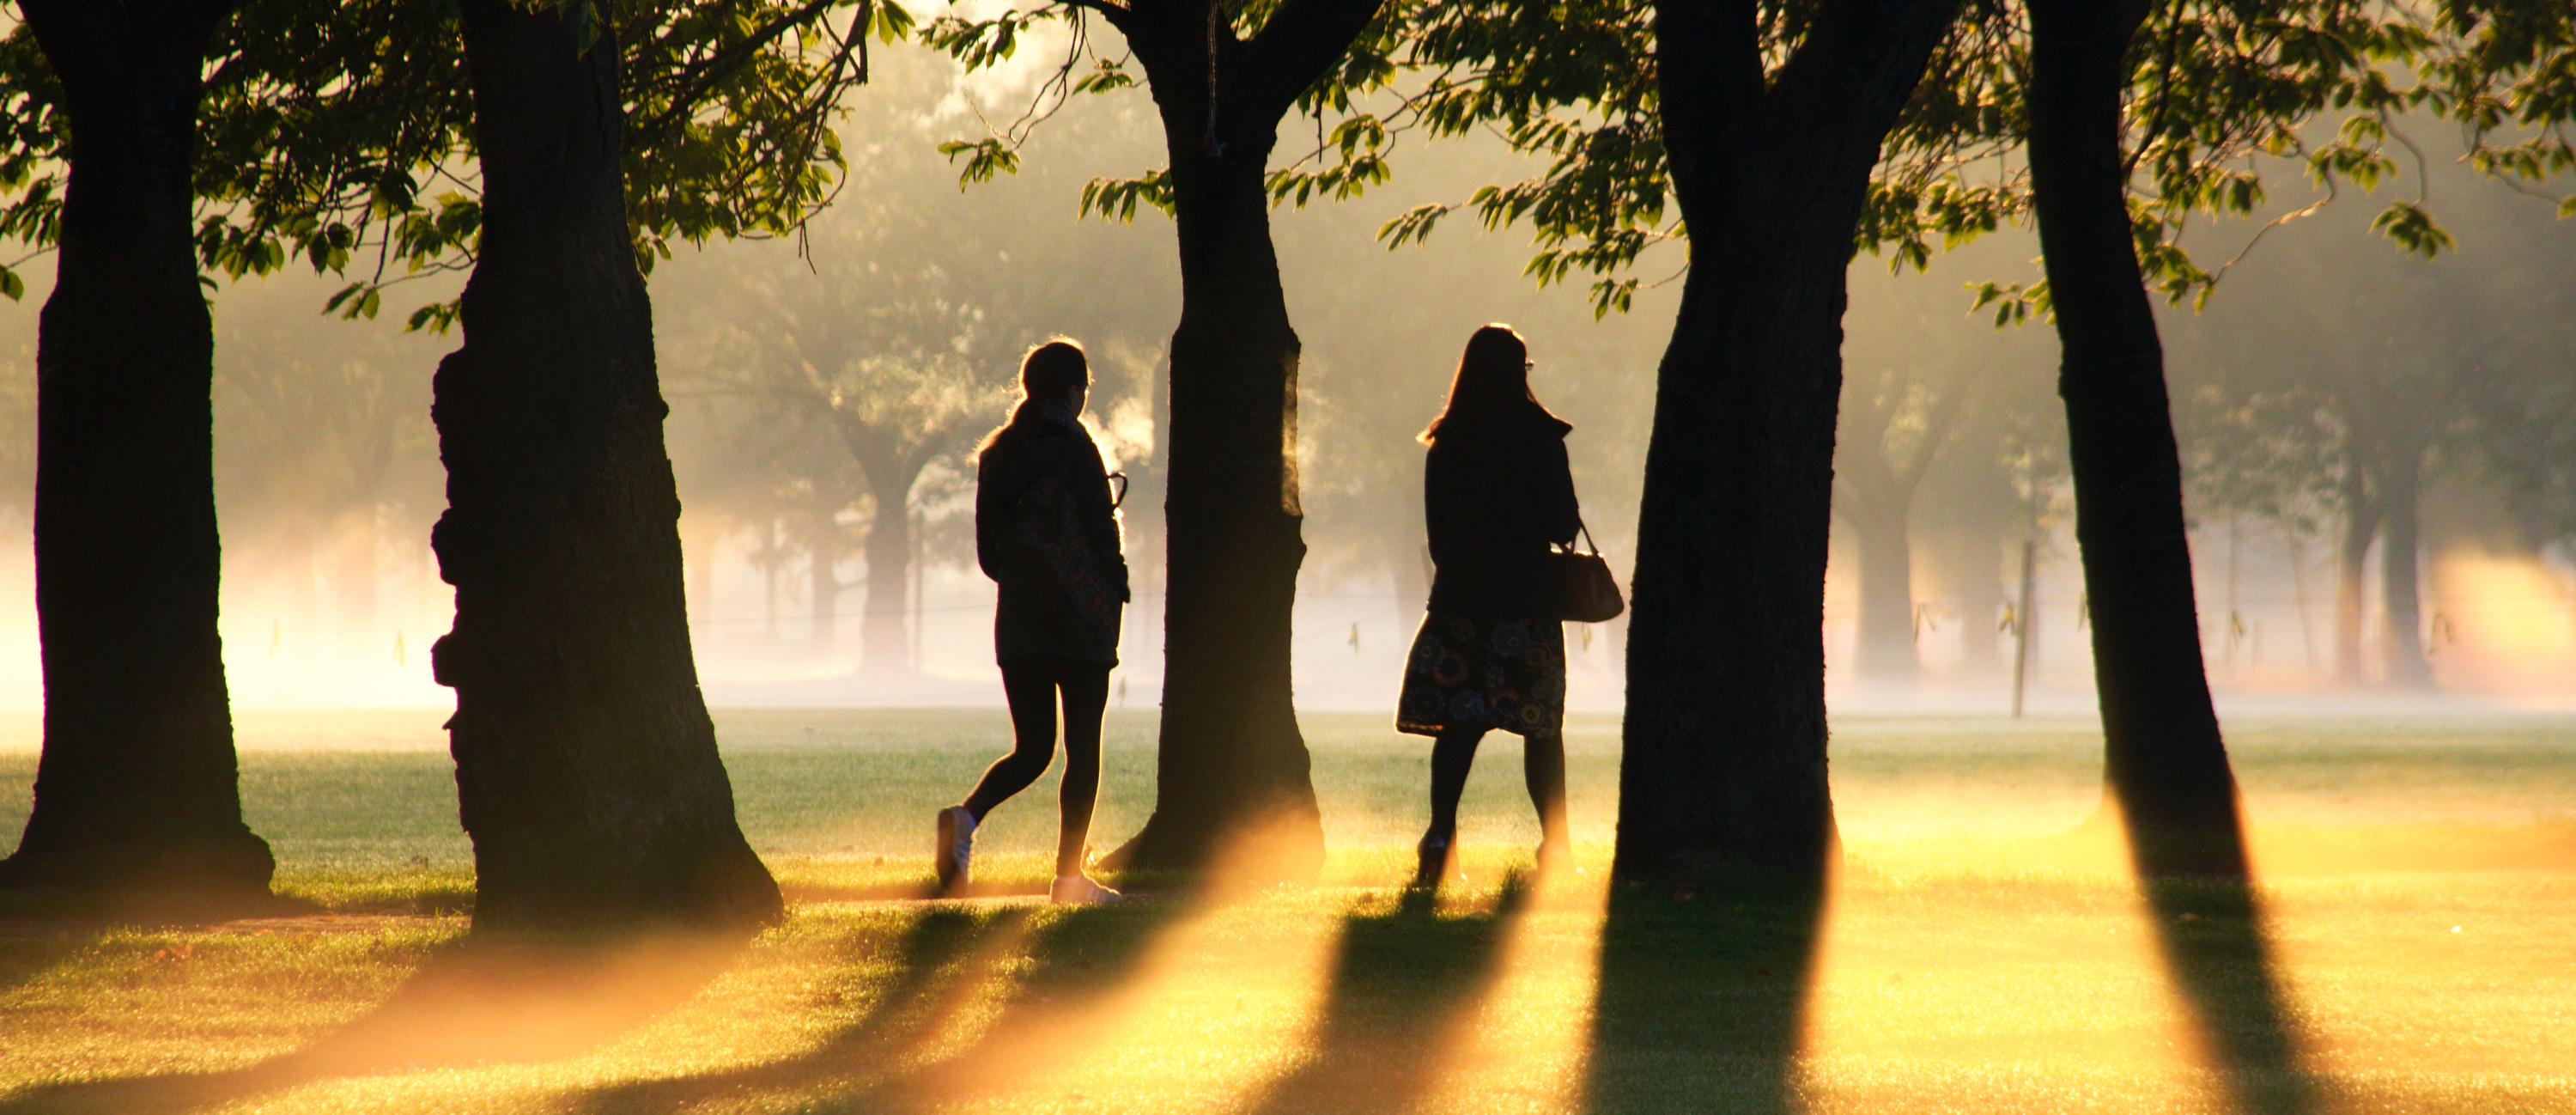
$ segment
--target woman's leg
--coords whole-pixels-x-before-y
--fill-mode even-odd
[[[1100,775],[1100,746],[1103,716],[1108,695],[1109,668],[1104,664],[1068,662],[1060,677],[1065,731],[1065,751],[1068,765],[1060,786],[1061,819],[1056,874],[1060,879],[1082,874],[1089,826],[1093,815]]]
[[[1564,850],[1567,841],[1566,820],[1565,758],[1561,734],[1524,739],[1524,760],[1526,785],[1540,820],[1542,857],[1550,848]]]
[[[1431,824],[1424,837],[1424,844],[1448,845],[1454,842],[1458,804],[1470,772],[1476,751],[1485,730],[1480,728],[1450,727],[1443,729],[1435,739],[1431,762]]]
[[[1030,785],[1051,765],[1055,738],[1057,671],[1052,662],[1037,658],[1017,658],[1001,663],[1005,693],[1014,729],[1014,751],[991,764],[963,805],[979,822],[989,811]]]

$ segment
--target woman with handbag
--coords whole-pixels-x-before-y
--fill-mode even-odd
[[[979,565],[998,585],[994,643],[1014,730],[1014,750],[990,766],[965,801],[938,813],[934,867],[942,893],[953,893],[968,881],[974,829],[991,810],[1032,784],[1052,763],[1059,696],[1062,707],[1067,767],[1060,789],[1061,822],[1052,900],[1060,904],[1117,901],[1121,895],[1086,876],[1083,862],[1099,779],[1101,729],[1128,585],[1109,477],[1095,443],[1079,422],[1091,377],[1084,349],[1061,337],[1030,349],[1020,371],[1021,400],[1007,423],[985,436],[977,463],[976,536]]]
[[[1419,843],[1415,887],[1436,888],[1453,856],[1458,802],[1482,737],[1494,728],[1522,736],[1526,783],[1542,827],[1537,864],[1545,872],[1567,858],[1562,728],[1566,669],[1556,544],[1570,547],[1581,527],[1564,439],[1572,428],[1540,405],[1529,387],[1526,343],[1513,329],[1497,324],[1478,328],[1465,346],[1443,409],[1417,439],[1427,445],[1424,509],[1435,572],[1425,619],[1412,645],[1398,703],[1397,729],[1433,737],[1430,826]]]

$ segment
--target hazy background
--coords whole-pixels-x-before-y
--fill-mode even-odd
[[[1089,405],[1104,448],[1137,483],[1125,516],[1138,589],[1112,704],[1150,709],[1160,688],[1159,382],[1179,296],[1169,221],[1148,211],[1129,226],[1075,216],[1083,183],[1161,165],[1159,128],[1142,93],[1076,102],[1040,129],[1019,176],[961,191],[935,143],[981,131],[969,101],[1011,115],[1027,97],[1025,70],[964,90],[942,60],[885,51],[844,127],[852,180],[804,241],[721,244],[662,264],[651,277],[700,673],[716,705],[998,705],[989,634],[991,586],[972,566],[968,445],[1004,415],[1018,353],[1055,332],[1083,340],[1100,376]],[[2576,705],[2575,497],[2576,222],[2552,221],[2549,205],[2442,164],[2442,130],[2426,126],[2432,206],[2460,243],[2438,262],[2405,256],[2365,228],[2380,200],[2356,195],[2268,234],[2201,311],[2165,311],[2168,364],[2189,475],[2204,639],[2220,699],[2242,709],[2308,701]],[[1680,283],[1641,292],[1631,313],[1596,320],[1581,287],[1538,290],[1520,274],[1526,238],[1454,218],[1424,247],[1385,252],[1373,231],[1403,209],[1526,173],[1497,143],[1407,148],[1392,183],[1360,200],[1274,214],[1289,305],[1305,347],[1300,398],[1308,541],[1296,636],[1298,702],[1309,709],[1385,709],[1426,588],[1415,433],[1437,408],[1457,351],[1476,324],[1505,320],[1531,338],[1539,396],[1577,427],[1569,442],[1588,524],[1625,579],[1653,390]],[[2036,238],[2007,231],[1898,276],[1866,254],[1853,267],[1834,561],[1826,591],[1830,693],[1838,710],[1999,711],[2008,705],[2022,543],[2037,543],[2034,707],[2071,713],[2090,707],[2090,668],[2048,328],[1996,329],[1962,289],[1970,280],[2035,278]],[[381,320],[346,322],[319,313],[335,282],[292,277],[227,286],[216,295],[218,485],[226,553],[223,633],[235,704],[245,708],[446,706],[426,656],[452,605],[426,544],[444,483],[428,418],[431,374],[457,338],[401,333],[407,311],[454,288],[396,287]],[[2394,682],[2378,545],[2361,578],[2363,677],[2338,684],[2333,643],[2345,470],[2410,454],[2420,469],[2421,613],[2431,687]],[[25,299],[0,310],[0,708],[41,706],[30,545],[36,315],[51,284],[37,264]],[[1863,539],[1909,551],[1905,596],[1909,669],[1871,678],[1857,670]],[[1624,622],[1569,629],[1571,704],[1595,712],[1619,707]],[[2193,233],[2205,266],[2233,257],[2255,228],[2237,221]],[[2275,214],[2311,200],[2287,171],[2274,177]],[[1669,248],[1641,268],[1653,280],[1680,266]],[[910,537],[893,546],[875,531],[899,514]],[[1305,123],[1289,121],[1278,158],[1294,157]]]

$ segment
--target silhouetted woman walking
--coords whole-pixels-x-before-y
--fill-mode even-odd
[[[1566,857],[1563,721],[1566,662],[1549,546],[1573,541],[1581,525],[1564,440],[1572,428],[1541,406],[1529,387],[1526,342],[1507,325],[1486,325],[1472,335],[1460,359],[1444,408],[1417,439],[1428,445],[1424,506],[1435,573],[1426,616],[1409,653],[1398,709],[1398,730],[1435,737],[1431,766],[1431,822],[1418,847],[1417,887],[1436,887],[1454,851],[1457,806],[1479,743],[1488,731],[1498,729],[1523,736],[1526,783],[1542,824],[1538,866],[1548,870]]]
[[[934,864],[942,892],[953,892],[969,879],[973,831],[991,810],[1032,784],[1052,763],[1058,700],[1061,696],[1067,766],[1060,790],[1061,822],[1052,900],[1061,904],[1115,901],[1120,895],[1086,876],[1082,863],[1099,780],[1101,728],[1128,584],[1109,479],[1097,447],[1079,422],[1091,377],[1083,348],[1060,337],[1035,347],[1024,358],[1020,378],[1022,398],[1008,422],[986,436],[979,451],[975,530],[979,565],[998,585],[994,642],[1015,735],[1014,750],[990,766],[964,803],[939,811]]]

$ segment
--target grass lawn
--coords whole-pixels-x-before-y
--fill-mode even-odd
[[[1427,904],[1398,893],[1420,821],[1427,748],[1366,715],[1305,717],[1332,855],[1316,887],[1065,911],[1035,902],[1052,844],[1052,779],[994,815],[979,838],[979,873],[997,896],[955,903],[906,899],[926,877],[930,821],[1004,745],[1001,712],[756,712],[718,716],[744,828],[792,895],[791,917],[757,938],[461,948],[472,877],[435,713],[241,714],[244,808],[280,856],[280,887],[328,912],[175,930],[0,923],[0,1111],[800,1112],[805,1111],[1494,1111],[2115,1112],[2576,1111],[2576,718],[2231,722],[2263,884],[2253,892],[2136,886],[2111,831],[2085,822],[2099,798],[2099,736],[2087,721],[1846,720],[1836,723],[1835,784],[1846,863],[1824,895],[1605,890],[1617,768],[1615,721],[1579,718],[1568,734],[1579,874],[1527,887],[1519,874],[1537,832],[1519,788],[1517,741],[1497,736],[1470,786],[1461,829],[1469,881]],[[1098,843],[1131,833],[1152,803],[1151,717],[1113,713]],[[21,825],[35,760],[31,731],[0,724],[0,829]]]

